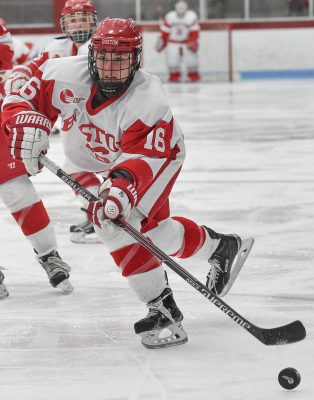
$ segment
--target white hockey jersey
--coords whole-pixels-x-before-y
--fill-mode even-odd
[[[27,66],[30,68],[32,74],[34,74],[37,69],[46,61],[51,58],[55,58],[72,56],[81,55],[88,55],[88,47],[90,43],[90,39],[79,47],[77,47],[75,43],[66,37],[54,39],[51,43],[49,43],[40,55],[32,60]]]
[[[192,32],[198,33],[200,29],[198,22],[198,18],[196,13],[191,10],[187,10],[183,17],[179,17],[176,11],[171,11],[167,13],[163,22],[161,26],[161,32],[167,36],[169,42],[182,43],[186,43],[188,40]]]
[[[132,175],[140,198],[138,209],[147,216],[158,209],[158,202],[163,203],[169,194],[182,165],[185,155],[182,132],[174,120],[159,78],[140,70],[136,74],[129,88],[123,93],[94,108],[92,102],[98,87],[90,78],[87,56],[77,56],[51,59],[39,68],[34,77],[16,94],[8,96],[5,100],[3,110],[4,127],[10,118],[19,111],[34,109],[44,113],[53,123],[60,114],[63,121],[64,148],[66,156],[82,170],[107,174],[116,169],[124,168]]]
[[[18,65],[26,63],[30,60],[30,50],[24,42],[23,42],[19,39],[13,36],[12,38],[13,46],[14,53],[13,62],[14,65]]]

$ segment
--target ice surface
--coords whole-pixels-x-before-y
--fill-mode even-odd
[[[15,400],[309,400],[314,398],[314,165],[314,81],[270,81],[264,82],[165,85],[175,115],[185,134],[187,150],[187,160],[172,195],[172,214],[186,216],[222,232],[235,232],[245,236],[255,236],[256,243],[246,264],[225,301],[255,324],[269,328],[300,319],[307,328],[307,339],[297,344],[267,348],[217,309],[172,271],[168,275],[177,301],[185,316],[184,327],[190,338],[186,345],[160,350],[146,350],[133,332],[133,323],[147,312],[135,297],[101,245],[77,245],[69,242],[68,227],[80,217],[79,208],[70,189],[47,170],[32,179],[47,206],[57,233],[60,253],[72,266],[71,282],[76,287],[72,295],[65,295],[50,287],[44,272],[34,258],[33,251],[4,206],[0,202],[0,264],[3,268],[11,297],[0,302],[0,399]],[[277,374],[285,367],[296,367],[303,377],[300,386],[291,392],[281,388],[277,381]],[[63,162],[61,137],[51,137],[50,158],[59,164]],[[207,266],[179,260],[181,264],[203,282],[207,272]]]

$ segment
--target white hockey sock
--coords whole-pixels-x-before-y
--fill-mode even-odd
[[[167,281],[165,276],[165,272],[162,266],[149,271],[144,273],[132,275],[128,276],[127,279],[130,286],[134,291],[142,302],[147,303],[156,298],[160,295],[167,285]]]

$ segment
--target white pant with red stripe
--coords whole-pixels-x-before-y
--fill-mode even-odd
[[[128,280],[129,284],[137,294],[140,300],[146,303],[158,297],[167,284],[164,271],[160,261],[137,242],[129,235],[118,227],[113,227],[111,231],[104,229],[96,228],[97,234],[105,244],[109,250],[116,264],[120,269],[122,273]],[[205,229],[194,222],[182,217],[171,217],[159,222],[157,227],[145,232],[145,236],[147,237],[167,254],[175,257],[184,258],[190,258],[194,257],[204,261],[204,273],[208,272],[206,262],[218,246],[219,240],[211,239]],[[127,221],[138,230],[141,230],[141,223],[143,216],[138,210],[134,209]]]
[[[55,233],[46,210],[31,181],[27,175],[21,175],[2,184],[0,184],[0,197],[20,227],[23,233],[31,243],[33,247],[40,256],[57,249],[57,245]]]

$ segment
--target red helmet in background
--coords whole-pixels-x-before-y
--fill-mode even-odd
[[[86,42],[91,36],[95,30],[97,22],[97,13],[94,5],[91,0],[67,0],[61,12],[60,24],[63,32],[66,36],[70,38],[73,42],[82,44]]]
[[[135,23],[132,19],[105,18],[98,26],[94,34],[92,35],[89,53],[89,68],[92,79],[95,81],[102,92],[106,97],[110,97],[115,94],[120,92],[128,87],[132,81],[140,65],[142,46],[142,36]]]
[[[61,16],[67,15],[68,14],[72,14],[76,12],[83,12],[96,13],[96,10],[94,5],[91,0],[67,0],[61,12]]]

